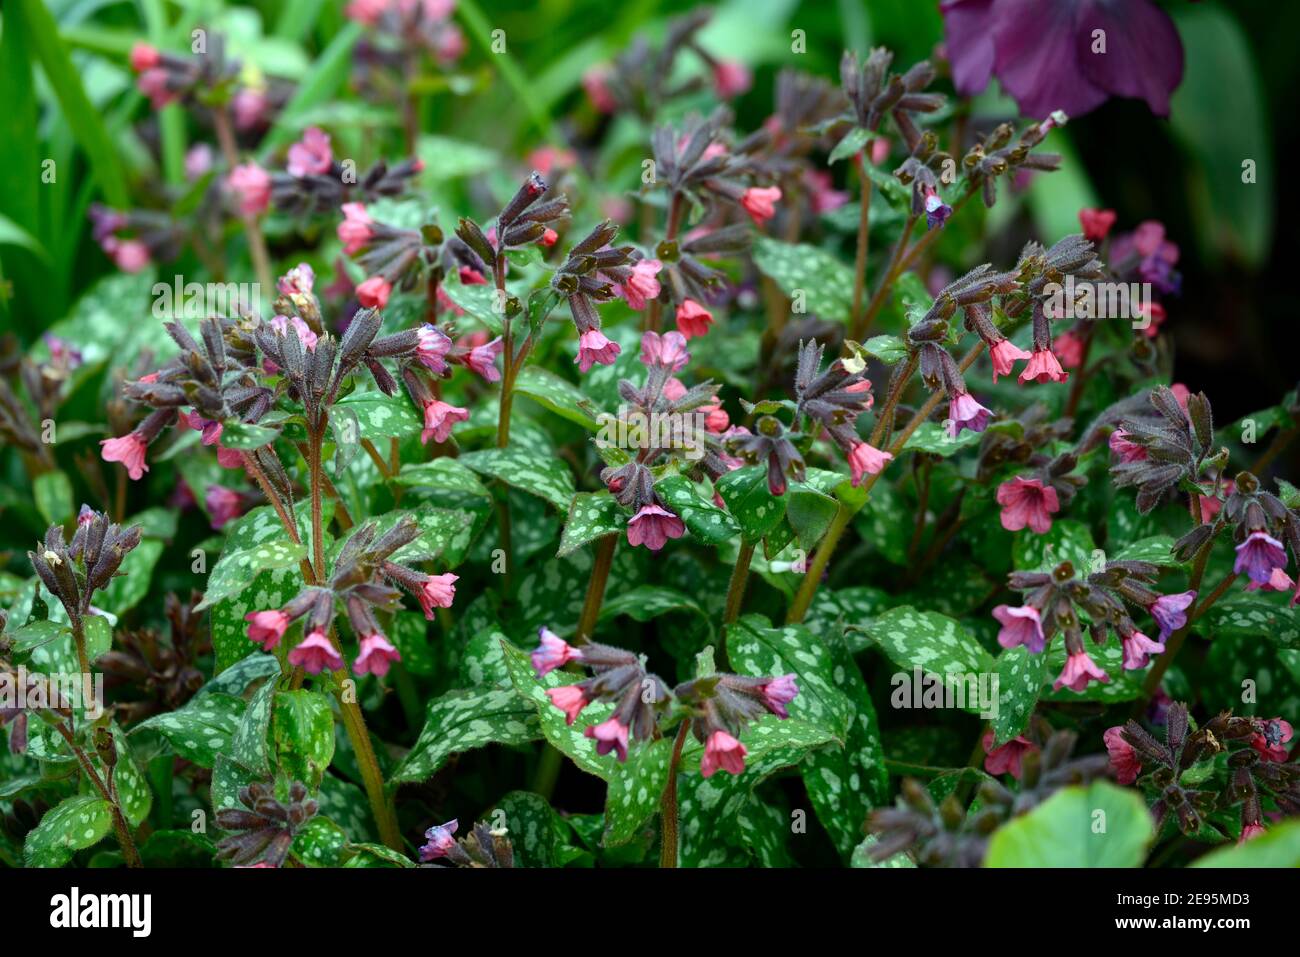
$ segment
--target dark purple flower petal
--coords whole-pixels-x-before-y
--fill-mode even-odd
[[[996,0],[994,13],[997,22],[994,38],[996,52],[994,69],[1005,91],[1015,99],[1023,115],[1041,118],[1058,109],[1074,116],[1093,110],[1107,98],[1106,92],[1086,78],[1078,66],[1077,51],[1079,0],[1061,0],[1045,3],[1040,0]]]
[[[993,0],[944,0],[941,6],[945,29],[945,45],[954,83],[959,93],[969,96],[977,94],[986,88],[991,77],[994,63],[994,33]]]
[[[1080,5],[1076,26],[1077,61],[1082,73],[1089,81],[1112,95],[1144,99],[1154,114],[1168,116],[1170,95],[1180,82],[1183,74],[1183,50],[1174,23],[1165,12],[1146,0],[1087,0]],[[1096,30],[1105,30],[1105,53],[1092,53],[1093,35]]]

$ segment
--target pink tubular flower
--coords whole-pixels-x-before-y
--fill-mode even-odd
[[[812,210],[818,214],[829,213],[845,205],[850,199],[848,192],[834,189],[830,175],[824,171],[810,170],[804,175],[804,185]]]
[[[1135,631],[1123,637],[1122,641],[1123,651],[1123,669],[1128,670],[1136,670],[1146,667],[1149,663],[1151,655],[1163,653],[1165,649],[1163,642],[1154,641],[1140,632]]]
[[[775,205],[782,197],[782,190],[778,187],[752,187],[745,190],[740,201],[742,206],[751,218],[757,225],[761,225],[775,216]]]
[[[627,525],[627,540],[632,547],[643,545],[652,551],[660,551],[669,539],[681,538],[685,532],[684,524],[678,516],[656,504],[647,504],[642,507]]]
[[[583,73],[581,81],[584,90],[593,107],[600,113],[609,114],[613,113],[617,107],[617,102],[608,86],[608,80],[612,70],[603,64],[589,69]]]
[[[581,660],[582,655],[580,649],[573,647],[543,626],[539,631],[539,645],[531,654],[531,662],[538,678],[543,677],[552,670],[575,660]]]
[[[1293,728],[1290,723],[1279,718],[1255,722],[1259,729],[1251,735],[1249,742],[1264,760],[1277,763],[1287,762],[1289,756],[1285,744],[1290,741],[1293,735]]]
[[[99,441],[102,447],[101,456],[105,462],[120,462],[127,470],[130,479],[138,481],[149,468],[145,461],[146,443],[142,435],[137,432],[131,432],[124,436]]]
[[[152,107],[156,110],[160,110],[170,103],[179,99],[179,92],[170,88],[168,71],[160,67],[156,67],[145,70],[137,77],[137,87],[140,92],[148,97]]]
[[[675,402],[683,396],[688,391],[685,385],[680,380],[675,377],[670,377],[665,384],[663,391],[664,398],[671,402]]]
[[[446,856],[456,845],[454,835],[458,827],[458,821],[454,819],[442,825],[436,825],[428,829],[424,834],[428,842],[420,847],[420,860],[426,862]],[[355,7],[360,6],[359,2],[355,2],[348,7],[349,17],[358,18],[352,12]]]
[[[496,357],[502,353],[503,347],[502,338],[498,336],[485,344],[473,347],[464,362],[468,367],[489,383],[496,382],[502,377],[495,364]]]
[[[543,236],[538,240],[538,244],[546,248],[553,247],[558,240],[558,234],[554,229],[547,227],[544,231]]]
[[[997,638],[999,645],[1009,649],[1023,644],[1032,654],[1042,653],[1045,647],[1045,638],[1041,622],[1041,616],[1037,609],[1029,605],[1014,607],[1003,604],[995,607],[992,615],[1001,625]]]
[[[323,631],[317,630],[307,635],[288,655],[288,663],[295,667],[301,667],[308,673],[315,675],[326,669],[335,670],[343,668],[343,661]]]
[[[855,487],[859,486],[867,474],[874,475],[880,473],[893,458],[891,453],[882,451],[866,442],[859,442],[854,444],[848,454],[848,460],[851,470],[851,485]]]
[[[637,310],[645,308],[647,300],[657,297],[661,291],[661,284],[656,277],[662,268],[662,261],[655,259],[642,259],[635,264],[631,274],[624,283],[613,285],[614,292],[625,300],[630,308]]]
[[[720,434],[726,431],[730,425],[729,416],[719,400],[710,404],[702,406],[697,410],[705,415],[705,427],[707,431],[716,434]]]
[[[664,366],[675,372],[681,370],[688,362],[690,358],[686,343],[687,339],[683,333],[671,331],[662,335],[653,331],[647,331],[642,335],[640,361],[647,366]]]
[[[584,736],[594,739],[597,743],[596,747],[598,755],[604,755],[616,750],[618,762],[625,762],[627,758],[629,728],[615,718],[611,718],[606,721],[594,726],[589,726],[584,729]]]
[[[1114,726],[1104,731],[1103,738],[1108,754],[1111,767],[1115,770],[1118,783],[1129,786],[1134,783],[1142,770],[1140,762],[1134,749],[1122,736],[1122,726]]]
[[[237,165],[228,176],[226,182],[227,189],[238,199],[240,212],[245,215],[257,215],[268,209],[271,193],[271,179],[269,173],[254,162]]]
[[[337,227],[338,238],[342,241],[344,254],[351,256],[360,251],[370,240],[373,234],[371,228],[373,221],[363,204],[358,202],[343,203],[341,208],[345,218]]]
[[[270,323],[274,331],[280,335],[285,336],[292,330],[306,350],[314,352],[318,341],[318,336],[300,316],[287,317],[280,314],[271,319]],[[205,426],[204,444],[212,444],[208,439],[207,430]],[[218,422],[217,438],[220,434],[220,426]]]
[[[1013,363],[1020,360],[1030,359],[1030,353],[1023,350],[1016,346],[1008,339],[1004,338],[989,348],[993,366],[993,381],[996,382],[999,376],[1008,376],[1014,374]]]
[[[425,323],[417,331],[417,342],[416,357],[419,362],[436,374],[441,375],[447,368],[445,356],[452,347],[451,339],[441,330],[431,324]]]
[[[959,392],[950,400],[948,435],[950,439],[955,439],[962,429],[968,429],[974,432],[983,432],[987,426],[992,414],[989,410],[976,401],[968,392]]]
[[[714,320],[712,313],[707,309],[694,300],[687,298],[676,309],[676,322],[677,328],[686,339],[706,335]]]
[[[427,620],[433,620],[435,607],[448,608],[452,605],[455,594],[454,584],[460,576],[450,573],[430,576],[422,585],[420,592],[417,597]]]
[[[376,275],[365,280],[356,287],[356,296],[362,307],[384,309],[392,292],[392,286],[382,275]]]
[[[1263,531],[1258,530],[1251,533],[1236,549],[1237,555],[1234,565],[1234,574],[1246,573],[1253,582],[1262,585],[1269,581],[1275,568],[1286,568],[1287,556],[1281,542],[1273,538]]]
[[[138,273],[149,265],[151,258],[148,248],[141,240],[129,239],[120,242],[115,245],[112,252],[112,257],[115,265],[124,272],[131,273]]]
[[[484,275],[472,267],[468,266],[460,266],[458,270],[458,277],[463,285],[488,285],[488,280]]]
[[[236,129],[242,132],[257,129],[266,119],[271,104],[263,90],[250,87],[241,87],[231,99],[231,109]]]
[[[314,271],[308,263],[300,263],[292,268],[277,280],[277,290],[288,297],[304,297],[312,294],[316,277]]]
[[[144,43],[136,42],[130,51],[129,60],[131,69],[137,74],[156,67],[161,63],[161,54],[155,47]]]
[[[580,372],[585,373],[595,364],[608,365],[612,364],[622,350],[617,343],[605,337],[599,329],[590,329],[580,335],[579,342],[579,350],[575,361],[579,366]]]
[[[1126,463],[1145,460],[1147,456],[1147,449],[1143,446],[1128,440],[1129,433],[1121,428],[1116,428],[1111,434],[1108,440],[1108,445],[1110,449],[1119,459],[1121,463]]]
[[[1019,381],[1023,384],[1034,380],[1040,384],[1048,381],[1063,382],[1067,380],[1069,375],[1062,368],[1060,363],[1054,353],[1049,349],[1035,349],[1031,355],[1029,361],[1019,377]]]
[[[783,719],[788,718],[789,714],[786,705],[798,695],[799,691],[796,681],[797,676],[792,673],[775,677],[763,684],[758,686],[757,690],[763,700],[764,705],[774,714]]]
[[[1054,344],[1054,349],[1062,366],[1071,369],[1078,368],[1082,365],[1084,357],[1084,344],[1083,339],[1072,331],[1067,331],[1056,337]]]
[[[431,438],[439,443],[446,442],[450,436],[454,423],[468,421],[469,415],[467,408],[457,407],[438,399],[432,399],[424,405],[424,428],[421,433],[421,442],[427,444]]]
[[[1158,641],[1164,643],[1173,632],[1187,625],[1186,610],[1196,598],[1197,592],[1192,590],[1186,592],[1161,596],[1149,606],[1148,610],[1158,625],[1159,631]]]
[[[1102,683],[1109,683],[1110,677],[1096,665],[1085,651],[1068,654],[1065,666],[1053,685],[1054,690],[1059,690],[1063,687],[1067,687],[1076,692],[1082,692],[1090,681],[1096,680]]]
[[[287,156],[287,171],[296,178],[311,175],[323,175],[329,172],[333,164],[330,137],[319,128],[312,126],[303,131],[302,139],[290,146]]]
[[[736,776],[744,772],[744,760],[748,752],[743,744],[724,730],[716,730],[708,737],[701,762],[701,773],[704,778],[710,777],[720,769]]]
[[[401,660],[400,652],[381,634],[375,633],[362,638],[360,644],[360,652],[354,663],[354,672],[360,675],[369,673],[379,677],[386,675],[390,668],[392,662]]]
[[[1022,736],[1018,736],[997,747],[993,746],[996,739],[995,732],[991,729],[984,733],[982,740],[982,746],[987,755],[984,764],[985,771],[994,776],[1010,773],[1014,779],[1020,780],[1022,773],[1022,758],[1027,753],[1039,750],[1039,746]]]
[[[1283,568],[1274,568],[1269,580],[1262,584],[1249,580],[1246,585],[1246,591],[1283,591],[1290,590],[1295,584]]]
[[[546,693],[552,704],[563,711],[566,717],[566,724],[571,726],[584,708],[590,703],[583,688],[578,685],[569,685],[548,689]]]
[[[1117,220],[1116,211],[1109,209],[1082,208],[1077,215],[1085,237],[1095,243],[1099,243],[1104,240]]]
[[[728,99],[747,92],[752,84],[752,75],[748,68],[736,61],[719,61],[713,67],[712,73],[715,93],[721,99]]]
[[[238,492],[213,483],[205,489],[205,504],[211,517],[211,524],[214,529],[219,529],[242,513],[242,498]]]
[[[1040,479],[1027,479],[1016,477],[1001,484],[997,489],[996,500],[1002,507],[1000,518],[1002,527],[1009,531],[1017,531],[1029,527],[1035,534],[1043,534],[1050,530],[1052,522],[1051,515],[1059,510],[1058,494],[1053,487],[1044,485]]]
[[[270,651],[278,646],[289,624],[289,617],[281,610],[266,610],[248,613],[244,617],[248,623],[247,636],[251,641],[261,644],[264,651]]]
[[[1252,823],[1243,827],[1239,838],[1238,845],[1242,844],[1267,832],[1261,823]]]

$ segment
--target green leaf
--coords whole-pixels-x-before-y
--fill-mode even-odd
[[[502,160],[497,152],[477,143],[431,134],[420,135],[417,145],[417,155],[424,163],[426,175],[434,181],[441,181],[480,174],[497,168]]]
[[[942,424],[933,422],[923,422],[909,437],[901,451],[917,451],[939,456],[948,457],[963,449],[978,445],[982,438],[982,434],[968,429],[963,430],[954,438],[950,438],[947,431]]]
[[[94,845],[104,838],[113,827],[109,803],[99,797],[91,795],[78,795],[66,799],[45,814],[37,827],[28,833],[24,845],[25,860],[28,867],[62,867],[70,860],[74,852]]]
[[[835,256],[819,248],[804,244],[791,244],[761,236],[755,239],[752,253],[755,266],[763,273],[775,281],[785,295],[804,307],[804,311],[827,321],[846,322],[852,307],[853,277],[851,270]]]
[[[114,781],[123,814],[130,826],[138,826],[146,819],[152,806],[152,793],[148,784],[135,762],[125,733],[115,724],[110,727],[118,760],[114,770]],[[102,779],[106,777],[106,770],[97,756],[91,759]],[[83,788],[90,789],[89,782],[83,782]]]
[[[567,828],[561,818],[540,795],[525,791],[512,791],[503,796],[486,818],[495,828],[499,822],[504,825],[513,849],[516,866],[537,868],[559,866],[558,856],[562,834]]]
[[[610,493],[604,490],[593,493],[579,492],[572,497],[556,557],[563,557],[598,539],[621,532],[626,526],[626,515]]]
[[[892,364],[906,357],[909,352],[906,343],[900,337],[889,335],[878,335],[866,341],[863,345],[863,350],[873,356],[888,364]]]
[[[678,612],[696,615],[707,621],[709,617],[700,605],[684,593],[668,587],[651,585],[637,585],[612,595],[603,602],[599,617],[600,622],[622,615],[627,615],[640,622],[648,621],[666,614]]]
[[[222,424],[221,443],[224,447],[237,450],[251,451],[273,442],[280,434],[278,430],[264,425],[252,424],[235,421],[229,421]]]
[[[592,413],[590,400],[572,383],[545,369],[535,365],[524,367],[516,379],[514,388],[516,393],[525,395],[557,414],[591,431],[596,431],[600,424]]]
[[[1101,701],[1111,703],[1137,699],[1142,696],[1142,683],[1148,669],[1124,670],[1122,645],[1119,641],[1112,640],[1102,646],[1089,646],[1087,650],[1092,659],[1110,678],[1110,683],[1090,682],[1082,693],[1062,687],[1059,691],[1045,688],[1042,695],[1046,700],[1076,702],[1082,700]],[[1067,653],[1063,641],[1056,640],[1045,652],[1045,681],[1054,680],[1065,666]]]
[[[916,668],[933,675],[976,675],[993,672],[996,666],[991,656],[960,622],[939,613],[918,610],[908,606],[899,606],[880,614],[866,628],[870,636],[895,665],[909,672]]]
[[[213,768],[218,754],[230,752],[233,737],[241,722],[246,706],[243,700],[230,694],[211,692],[197,696],[180,709],[152,717],[137,725],[131,731],[132,736],[149,728],[164,736],[180,756],[202,767]]]
[[[831,165],[841,160],[853,157],[863,149],[874,137],[870,130],[860,126],[854,126],[842,137],[830,153],[827,162]]]
[[[753,465],[734,470],[721,477],[716,484],[716,489],[727,505],[729,511],[739,525],[744,538],[750,541],[758,541],[778,526],[785,515],[787,504],[786,496],[773,496],[768,487],[767,468],[761,465]]]
[[[360,450],[360,437],[361,433],[359,420],[354,409],[337,405],[330,412],[329,421],[330,430],[335,442],[335,452],[333,462],[333,470],[336,477],[343,475]]]
[[[199,611],[206,609],[226,599],[239,595],[251,586],[260,573],[270,570],[296,568],[306,556],[306,548],[302,543],[294,544],[286,538],[269,541],[234,551],[224,550],[209,576],[203,600],[194,610]]]
[[[326,817],[318,815],[306,823],[294,837],[290,853],[307,867],[335,867],[340,866],[348,839],[347,835],[340,826]]]
[[[1052,527],[1041,536],[1027,529],[1015,533],[1013,552],[1014,569],[1028,571],[1050,571],[1063,561],[1071,561],[1077,574],[1084,575],[1101,567],[1105,561],[1105,554],[1095,549],[1091,533],[1086,525],[1076,519],[1061,519],[1053,522]]]
[[[658,481],[655,486],[656,492],[666,507],[675,512],[681,519],[691,534],[705,544],[715,545],[733,538],[740,530],[734,518],[698,492],[695,485],[683,475],[670,475]]]
[[[1035,708],[1047,676],[1045,654],[1031,654],[1023,645],[1002,651],[996,661],[999,693],[996,713],[991,720],[996,746],[1004,744],[1024,731]]]
[[[520,745],[536,740],[541,735],[535,705],[509,687],[451,691],[429,702],[424,726],[417,741],[390,778],[392,782],[423,782],[437,772],[451,755],[493,743]]]
[[[387,448],[390,438],[403,439],[418,435],[423,429],[423,419],[404,392],[391,396],[375,391],[354,391],[336,402],[335,411],[339,414],[351,413],[355,415],[360,431],[360,436],[373,442],[380,442],[381,453]]]
[[[874,835],[870,835],[854,848],[851,859],[850,868],[917,868],[916,862],[905,852],[899,852],[879,862],[873,862],[870,855],[872,849],[878,842],[878,838]]]
[[[1191,866],[1198,868],[1300,868],[1300,821],[1292,819],[1267,828],[1266,833],[1250,839],[1243,844],[1222,847],[1197,859]]]
[[[503,319],[499,308],[497,291],[494,286],[483,284],[464,285],[456,279],[444,282],[440,288],[453,303],[464,311],[470,318],[478,320],[482,324],[494,335],[501,335],[503,331]]]
[[[1300,614],[1290,606],[1285,596],[1271,596],[1267,593],[1238,591],[1230,593],[1217,601],[1197,623],[1196,628],[1207,637],[1240,636],[1265,638],[1285,648],[1295,647],[1300,640]]]
[[[1166,567],[1176,566],[1180,562],[1170,553],[1175,540],[1171,536],[1158,535],[1145,538],[1124,546],[1116,553],[1106,557],[1111,561],[1136,561],[1147,562]]]
[[[249,701],[238,726],[234,732],[228,754],[234,761],[252,773],[267,776],[271,772],[270,753],[268,739],[276,690],[276,681],[268,680],[258,690]]]
[[[609,780],[605,808],[605,828],[603,843],[608,847],[630,842],[644,823],[658,810],[661,797],[667,783],[673,741],[666,737],[631,751],[627,762],[619,766]]]
[[[1098,780],[1088,787],[1074,786],[1064,788],[1030,812],[1007,823],[993,833],[984,865],[988,867],[1059,867],[1109,868],[1141,866],[1155,835],[1154,823],[1140,793]]]
[[[277,692],[274,697],[272,720],[272,735],[277,755],[277,767],[292,778],[301,781],[314,791],[319,785],[324,773],[333,758],[335,746],[334,719],[328,696],[320,691],[294,690]]]
[[[163,550],[163,543],[155,539],[146,539],[125,555],[117,575],[112,579],[107,587],[96,593],[95,602],[96,606],[119,616],[135,607],[148,593],[153,573]]]
[[[563,512],[568,510],[575,491],[573,477],[563,460],[546,457],[519,447],[508,447],[504,449],[486,449],[461,455],[459,461],[475,471],[499,479],[507,484],[545,499]]]
[[[33,481],[33,495],[37,509],[47,524],[62,524],[74,514],[73,492],[71,483],[67,475],[62,471],[51,471],[37,475]]]
[[[838,510],[838,503],[834,498],[808,486],[795,483],[790,486],[787,492],[786,517],[802,548],[810,551],[821,540]]]

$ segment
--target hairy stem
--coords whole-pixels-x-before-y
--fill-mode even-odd
[[[596,626],[618,541],[618,534],[610,534],[600,539],[597,545],[588,588],[574,641],[580,643],[589,640]]]
[[[670,763],[667,783],[661,799],[661,845],[660,868],[676,868],[678,863],[679,824],[678,819],[677,780],[682,750],[689,730],[690,720],[683,720],[678,730]]]
[[[725,603],[724,624],[734,622],[738,617],[743,601],[749,570],[756,543],[747,539],[742,538],[738,554],[729,585]]]
[[[96,770],[85,751],[77,744],[69,722],[60,721],[54,725],[56,730],[64,739],[73,753],[81,768],[100,795],[109,806],[111,820],[117,841],[122,851],[126,865],[130,868],[141,868],[143,865],[130,830],[129,825],[122,810],[114,788],[110,788]]]

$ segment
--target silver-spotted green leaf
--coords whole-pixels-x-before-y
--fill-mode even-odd
[[[563,512],[567,512],[575,492],[572,474],[562,459],[546,456],[515,446],[502,449],[489,449],[472,452],[460,456],[459,461],[477,472],[497,478],[512,486],[545,499]]]
[[[996,746],[1004,744],[1024,731],[1035,708],[1047,677],[1045,654],[1031,654],[1023,645],[1002,651],[997,658],[998,693],[997,712],[991,720]]]
[[[245,615],[250,612],[281,607],[300,592],[303,586],[302,573],[296,566],[258,573],[250,585],[237,595],[217,603],[211,608],[210,617],[213,647],[216,658],[216,670],[219,675],[245,657],[259,651],[259,646],[248,639]]]
[[[916,451],[944,457],[950,456],[963,449],[978,445],[982,438],[982,433],[964,429],[955,437],[951,439],[941,423],[923,422],[909,437],[903,447],[903,452]]]
[[[204,610],[221,601],[238,595],[251,585],[261,572],[269,570],[296,567],[306,555],[306,548],[302,543],[294,544],[286,538],[259,543],[246,549],[224,550],[210,573],[202,602],[196,607],[196,611]]]
[[[591,402],[574,384],[539,366],[529,364],[520,372],[515,383],[515,392],[526,396],[553,412],[591,431],[595,431],[599,425],[593,413]]]
[[[331,411],[329,418],[330,431],[335,443],[335,451],[333,461],[333,471],[336,478],[343,475],[360,450],[361,433],[359,420],[354,410],[346,406],[335,406]]]
[[[226,693],[209,692],[197,696],[180,709],[152,717],[134,727],[130,733],[134,735],[145,729],[151,729],[166,738],[178,755],[202,767],[212,768],[218,754],[229,752],[232,739],[247,706],[242,699]]]
[[[872,861],[871,851],[878,842],[878,838],[874,835],[870,835],[855,847],[851,857],[850,868],[916,868],[918,864],[905,852],[899,852],[879,862]]]
[[[393,782],[426,780],[438,771],[452,754],[495,743],[521,745],[535,740],[541,735],[536,707],[512,687],[451,691],[429,702],[425,724],[416,743],[390,778]]]
[[[815,636],[843,632],[849,651],[855,655],[872,645],[865,631],[870,621],[894,604],[893,597],[881,589],[870,586],[852,586],[837,590],[819,589],[803,623]]]
[[[717,490],[726,504],[729,511],[739,525],[743,536],[750,541],[758,541],[776,528],[786,514],[787,496],[773,496],[768,487],[766,466],[754,465],[734,470],[721,477],[716,484]]]
[[[500,335],[503,331],[502,317],[498,304],[498,297],[495,287],[485,284],[464,285],[455,278],[443,283],[441,289],[453,302],[472,318],[477,320],[495,335]]]
[[[1111,868],[1140,867],[1155,836],[1154,822],[1144,800],[1138,792],[1098,780],[1086,788],[1079,786],[1066,787],[1029,812],[1006,823],[993,833],[984,863],[986,867],[1056,867]],[[1105,819],[1104,830],[1097,827],[1097,821]]]
[[[66,799],[45,814],[37,827],[28,833],[24,845],[25,863],[30,867],[63,867],[75,852],[98,843],[112,830],[112,819],[108,803],[100,797],[89,795],[77,795]]]
[[[276,690],[275,682],[267,680],[255,693],[249,701],[243,716],[232,737],[229,753],[232,759],[251,772],[267,776],[271,771],[269,743],[268,739]]]
[[[493,828],[504,827],[513,849],[515,865],[519,867],[554,867],[560,863],[557,858],[564,824],[559,816],[540,795],[525,791],[513,791],[506,794],[486,816],[487,821]]]
[[[401,655],[401,666],[410,674],[423,677],[433,675],[436,670],[433,650],[428,639],[429,624],[422,613],[413,611],[399,611],[394,614],[388,633],[390,639]]]
[[[301,690],[275,692],[273,701],[272,734],[279,769],[293,779],[301,781],[313,790],[317,788],[333,757],[335,748],[334,717],[328,696],[324,692]]]
[[[833,497],[808,486],[795,483],[790,486],[787,492],[786,518],[801,547],[806,550],[812,550],[825,534],[838,509],[838,503]]]
[[[906,357],[908,351],[905,341],[896,336],[886,335],[880,335],[870,338],[862,345],[864,351],[888,364],[892,364]]]
[[[1262,637],[1284,648],[1293,648],[1300,642],[1300,617],[1285,596],[1272,596],[1265,592],[1249,592],[1242,591],[1229,594],[1215,603],[1197,624],[1197,628],[1205,635],[1214,637],[1233,636]]]
[[[417,866],[410,858],[381,844],[365,843],[353,843],[343,849],[343,866],[349,868],[412,868]]]
[[[60,470],[54,470],[38,474],[32,481],[32,491],[35,504],[39,513],[47,524],[61,524],[71,517],[75,508],[71,483],[66,473]]]
[[[692,535],[706,544],[714,545],[729,540],[739,532],[739,526],[734,518],[698,492],[694,484],[684,476],[674,475],[661,479],[655,486],[656,491],[666,507],[678,515]]]
[[[240,789],[255,781],[262,780],[265,776],[244,767],[227,753],[217,754],[212,771],[210,790],[211,803],[214,812],[229,808],[243,808],[238,796]]]
[[[458,459],[443,456],[429,462],[405,464],[395,479],[399,484],[432,491],[450,497],[438,504],[453,505],[477,505],[479,500],[491,501],[491,494],[475,472],[464,465]]]
[[[345,848],[348,842],[348,836],[340,826],[324,816],[318,815],[306,823],[294,837],[290,853],[306,867],[335,867],[341,865]]]
[[[319,804],[319,813],[340,825],[353,841],[366,841],[374,838],[374,821],[368,798],[359,786],[333,774],[325,774],[318,792],[315,796]]]
[[[929,674],[967,676],[989,673],[995,670],[994,660],[961,623],[942,614],[918,610],[909,606],[900,606],[880,614],[866,627],[870,637],[896,666],[906,671],[918,668]]]
[[[406,438],[417,435],[423,430],[423,419],[403,390],[390,397],[377,390],[353,392],[339,400],[336,406],[336,414],[355,414],[361,437],[377,444],[381,454],[387,449],[390,438]]]
[[[147,595],[155,567],[163,551],[163,543],[157,539],[147,538],[124,556],[117,576],[112,579],[106,588],[97,592],[93,603],[99,608],[120,616],[136,606]]]
[[[152,793],[146,780],[135,762],[125,733],[115,723],[111,729],[118,762],[114,768],[114,782],[123,814],[130,826],[137,826],[147,817],[152,806]],[[91,760],[101,778],[106,778],[106,770],[96,754]],[[93,793],[91,784],[83,779],[83,788],[86,793]]]
[[[1171,552],[1174,540],[1171,536],[1158,535],[1142,539],[1125,546],[1115,553],[1106,557],[1112,561],[1122,560],[1148,562],[1163,566],[1174,566],[1179,564]]]
[[[1045,534],[1038,535],[1027,529],[1015,533],[1013,552],[1013,563],[1016,570],[1037,571],[1049,571],[1063,561],[1071,561],[1078,575],[1084,575],[1092,571],[1099,571],[1105,560],[1106,556],[1098,550],[1094,556],[1095,549],[1091,533],[1086,525],[1075,519],[1056,520]]]
[[[488,686],[509,685],[510,677],[506,667],[501,643],[506,636],[493,624],[477,634],[467,644],[459,664],[461,684],[473,688]]]
[[[668,770],[674,743],[670,738],[666,737],[630,751],[627,763],[620,765],[609,780],[605,808],[605,828],[603,843],[608,847],[630,842],[641,827],[657,810],[668,779]]]
[[[274,441],[279,435],[278,430],[263,425],[246,423],[232,420],[223,424],[221,434],[221,443],[223,447],[243,451],[251,451],[262,447]]]
[[[580,492],[575,494],[569,507],[561,538],[557,556],[563,557],[591,542],[611,534],[619,534],[626,526],[626,514],[607,490],[593,493]]]
[[[841,160],[853,157],[863,149],[874,137],[871,131],[861,126],[855,125],[839,140],[831,152],[827,162],[832,165]]]
[[[765,275],[775,281],[785,295],[792,299],[801,297],[806,311],[826,321],[843,322],[847,320],[852,307],[853,281],[852,271],[835,256],[819,248],[805,244],[792,244],[761,236],[755,239],[752,253],[755,266]]]

